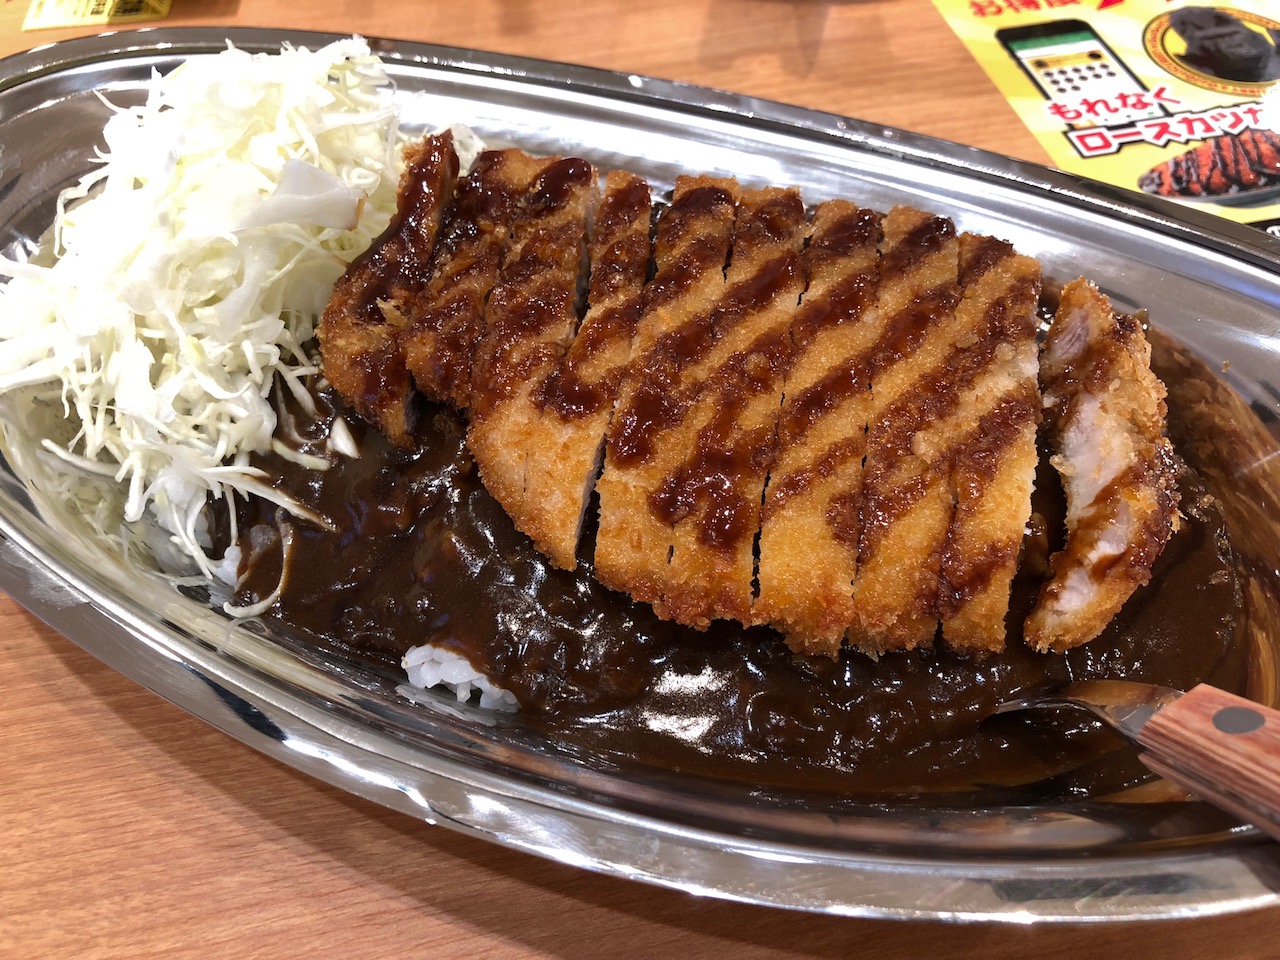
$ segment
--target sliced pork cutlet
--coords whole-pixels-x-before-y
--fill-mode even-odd
[[[1138,178],[1138,186],[1146,192],[1173,197],[1213,197],[1238,195],[1280,183],[1280,132],[1269,130],[1245,130],[1236,134],[1223,134],[1159,164]]]
[[[511,511],[516,523],[558,567],[573,569],[585,511],[602,456],[605,436],[641,309],[641,297],[650,258],[651,199],[648,184],[636,176],[616,170],[608,174],[596,214],[589,247],[590,277],[587,294],[588,310],[569,349],[547,373],[537,372],[526,402],[505,405],[497,419],[491,414],[477,420],[475,435],[495,434],[496,443],[514,445],[507,452],[488,451],[504,459],[524,453],[524,487],[518,508]],[[564,316],[557,327],[545,332],[558,336],[568,328]],[[561,275],[557,283],[567,282],[567,249]]]
[[[1061,477],[1067,501],[1065,546],[1050,559],[1051,575],[1025,625],[1025,641],[1038,651],[1065,651],[1095,638],[1138,587],[1149,581],[1151,570],[1177,523],[1176,461],[1165,432],[1165,387],[1150,370],[1150,347],[1136,318],[1115,313],[1109,300],[1083,277],[1065,286],[1041,353],[1041,379],[1053,465]]]
[[[468,176],[459,182],[440,234],[430,280],[410,306],[401,341],[405,361],[418,390],[431,399],[465,409],[470,403],[470,376],[475,348],[484,332],[484,307],[506,257],[513,222],[521,200],[537,177],[556,160],[552,158],[534,158],[516,149],[485,151],[477,157]]]
[[[683,388],[685,375],[712,341],[711,316],[724,291],[724,272],[732,240],[739,187],[734,180],[694,176],[677,178],[671,202],[658,219],[654,249],[656,273],[644,290],[644,309],[637,327],[632,353],[608,433],[604,467],[596,486],[599,499],[599,521],[594,558],[595,576],[610,588],[626,592],[641,602],[660,605],[666,583],[673,538],[673,522],[655,510],[652,501],[665,479],[683,464],[686,452],[671,443],[671,436],[684,420],[688,404]]]
[[[869,417],[860,516],[858,572],[853,591],[856,617],[849,631],[850,642],[871,655],[929,645],[937,631],[940,560],[953,513],[948,460],[931,455],[939,425],[933,422],[938,401],[932,394],[946,395],[947,367],[955,348],[959,240],[950,220],[905,207],[896,207],[884,218],[877,309],[884,317],[885,330],[871,375],[872,410]]]
[[[557,370],[578,329],[580,285],[585,276],[587,225],[598,195],[595,169],[585,160],[569,157],[546,166],[522,201],[511,231],[510,247],[485,309],[485,330],[476,348],[470,387],[471,406],[467,442],[486,488],[510,515],[517,527],[537,540],[545,538],[540,523],[549,485],[546,462],[539,455],[554,438],[554,425],[533,400],[539,385]],[[572,567],[572,547],[568,556],[565,565]]]
[[[351,408],[402,447],[411,444],[410,379],[398,340],[407,303],[412,301],[427,283],[443,213],[452,196],[459,167],[450,132],[427,137],[405,150],[405,169],[398,187],[397,209],[386,231],[352,264],[338,282],[316,330],[326,377]]]
[[[1036,333],[1041,270],[1036,260],[1016,254],[1011,245],[995,238],[965,234],[960,237],[959,273],[963,297],[956,310],[957,348],[948,369],[954,406],[938,413],[942,429],[928,434],[946,448],[928,452],[933,456],[950,456],[955,510],[942,556],[939,607],[945,643],[959,651],[1003,649],[1010,592],[1028,519],[1037,462],[1036,432],[1040,417]]]
[[[777,432],[777,449],[764,499],[759,550],[759,592],[752,609],[753,623],[776,626],[795,650],[835,657],[855,616],[851,589],[857,572],[859,518],[866,425],[870,409],[870,369],[876,344],[884,332],[876,306],[881,215],[847,201],[834,199],[817,207],[803,260],[808,283],[792,325],[794,356],[785,381]]]
[[[590,494],[603,459],[605,437],[631,350],[632,340],[642,307],[642,293],[650,261],[652,200],[648,183],[631,174],[613,170],[607,175],[589,246],[590,271],[587,312],[573,343],[555,371],[540,383],[533,395],[544,439],[529,450],[526,472],[527,531],[557,566],[573,569]]]
[[[762,497],[767,473],[773,458],[783,382],[792,356],[791,325],[805,284],[801,253],[807,229],[807,216],[798,190],[771,188],[744,191],[740,199],[725,290],[711,317],[712,339],[686,369],[681,387],[685,416],[666,441],[683,453],[683,462],[666,476],[652,503],[659,513],[674,524],[673,549],[660,609],[677,622],[703,628],[718,617],[750,623],[754,568],[754,540],[759,529]]]

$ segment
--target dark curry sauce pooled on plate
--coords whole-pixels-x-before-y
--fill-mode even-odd
[[[650,609],[598,584],[586,559],[573,574],[551,567],[483,488],[464,445],[465,423],[454,411],[430,407],[419,419],[416,451],[396,451],[376,432],[345,415],[362,455],[353,459],[324,452],[339,400],[324,392],[314,417],[287,403],[280,422],[300,450],[332,461],[327,471],[306,470],[272,453],[257,461],[282,489],[335,523],[331,531],[295,519],[261,500],[240,507],[242,603],[266,598],[281,584],[280,524],[292,528],[292,567],[268,618],[325,646],[394,668],[409,647],[429,642],[459,654],[520,701],[517,721],[581,756],[646,765],[771,788],[876,796],[978,791],[1015,800],[1102,794],[1132,785],[1147,777],[1134,752],[1079,714],[1042,712],[989,717],[997,702],[1085,678],[1134,679],[1183,689],[1205,680],[1229,690],[1243,690],[1247,665],[1235,637],[1240,594],[1221,515],[1194,472],[1185,470],[1180,482],[1184,520],[1155,567],[1153,582],[1133,596],[1101,637],[1064,655],[1041,655],[1024,647],[1017,627],[1031,607],[1041,577],[1034,573],[1015,580],[1007,648],[999,654],[966,657],[942,648],[889,654],[875,660],[846,650],[838,660],[794,655],[775,632],[718,621],[704,633],[659,620]],[[1034,514],[1045,522],[1028,536],[1028,556],[1045,554],[1061,521],[1061,494],[1052,470],[1040,470]]]

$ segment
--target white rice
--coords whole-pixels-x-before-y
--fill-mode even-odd
[[[468,702],[478,693],[480,708],[513,711],[518,710],[518,702],[512,693],[496,686],[480,673],[463,657],[450,651],[427,644],[413,647],[403,656],[402,663],[410,684],[423,690],[442,685],[452,691],[460,702]]]

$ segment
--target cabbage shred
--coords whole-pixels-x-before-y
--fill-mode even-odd
[[[165,77],[153,76],[144,106],[112,108],[99,167],[59,199],[50,266],[0,257],[0,346],[0,392],[33,392],[45,403],[60,404],[67,436],[42,442],[67,474],[111,475],[127,490],[122,510],[126,523],[150,513],[207,572],[213,568],[202,547],[203,510],[208,499],[252,493],[282,500],[249,464],[250,454],[269,450],[277,419],[269,395],[278,381],[308,403],[300,379],[317,372],[305,348],[336,279],[386,226],[394,209],[398,170],[397,116],[382,66],[362,39],[350,38],[314,51],[286,46],[278,55],[252,54],[230,47],[217,55],[190,59]]]

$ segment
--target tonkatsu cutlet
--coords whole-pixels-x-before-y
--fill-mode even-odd
[[[776,450],[763,505],[758,568],[759,594],[751,611],[754,623],[774,625],[795,649],[835,657],[855,616],[851,588],[857,572],[862,466],[870,401],[871,351],[883,330],[876,304],[881,215],[845,200],[830,200],[817,207],[803,259],[808,283],[791,325],[794,355],[787,374],[777,430]]]
[[[1257,130],[1247,129],[1237,133],[1224,134],[1196,146],[1181,154],[1159,164],[1138,178],[1138,186],[1146,192],[1172,197],[1220,197],[1244,194],[1280,183],[1280,132],[1272,130]]]
[[[443,213],[452,195],[459,167],[450,132],[429,136],[405,150],[405,168],[398,187],[397,211],[387,229],[338,281],[316,331],[325,359],[325,376],[351,408],[402,447],[410,443],[410,381],[398,340],[405,322],[404,308],[426,285]]]
[[[637,327],[629,370],[622,384],[608,436],[604,468],[598,483],[599,519],[594,562],[595,575],[606,585],[659,609],[668,582],[674,523],[654,511],[650,499],[660,491],[663,481],[684,462],[685,451],[670,442],[670,435],[684,420],[688,399],[683,392],[685,374],[711,336],[710,317],[724,290],[724,271],[731,246],[739,189],[736,181],[704,177],[682,177],[677,180],[671,202],[658,220],[654,247],[655,275],[644,291],[644,309]]]
[[[524,516],[516,522],[557,565],[565,569],[573,569],[587,505],[603,459],[605,437],[626,365],[642,305],[641,297],[650,258],[651,199],[648,184],[631,174],[612,170],[606,177],[589,248],[588,310],[570,348],[555,370],[537,386],[531,398],[538,411],[539,439],[528,452]]]
[[[766,188],[744,191],[739,201],[733,244],[723,295],[711,313],[707,339],[684,369],[680,389],[684,418],[664,439],[684,454],[651,500],[651,507],[674,525],[671,558],[660,608],[670,620],[704,628],[715,618],[750,622],[754,569],[753,542],[759,528],[762,494],[773,455],[783,379],[792,356],[791,323],[805,283],[800,257],[808,222],[798,190]]]
[[[523,198],[513,224],[508,252],[485,308],[483,333],[476,347],[470,380],[470,419],[467,441],[485,485],[522,531],[539,540],[545,536],[541,523],[548,483],[544,455],[553,426],[532,401],[537,385],[557,369],[577,331],[578,315],[577,303],[583,268],[588,218],[596,201],[596,177],[591,165],[580,159],[561,159],[544,168]]]
[[[959,243],[951,221],[899,205],[883,221],[877,306],[886,327],[871,374],[871,400],[861,502],[858,571],[853,594],[856,615],[848,636],[859,649],[874,654],[929,645],[935,637],[938,619],[937,602],[941,556],[953,513],[948,463],[920,447],[920,439],[932,428],[930,411],[918,401],[925,381],[948,390],[945,369],[955,347],[955,309],[959,300],[958,275]]]
[[[486,152],[461,182],[447,133],[411,149],[394,225],[337,285],[319,332],[325,372],[352,406],[399,444],[410,444],[411,387],[468,415],[467,444],[488,490],[554,565],[571,570],[587,549],[596,578],[673,620],[702,629],[718,618],[776,628],[797,652],[835,657],[847,645],[873,656],[942,643],[962,652],[998,651],[1006,641],[1010,590],[1031,508],[1040,415],[1067,498],[1067,538],[1023,633],[1035,650],[1065,650],[1095,637],[1149,573],[1177,523],[1176,462],[1164,433],[1164,388],[1152,374],[1143,332],[1082,278],[1065,288],[1042,353],[1035,346],[1041,267],[1000,239],[956,232],[950,220],[901,205],[882,215],[840,199],[821,203],[809,218],[798,190],[778,187],[743,189],[734,179],[682,175],[650,233],[652,197],[644,180],[615,170],[603,179],[581,158],[534,158],[517,150]],[[594,542],[579,543],[593,483],[600,509]]]
[[[1036,314],[1040,292],[1040,265],[1030,258],[1017,255],[1010,244],[994,238],[967,234],[961,236],[959,267],[962,299],[956,310],[957,327],[956,354],[949,363],[948,376],[962,391],[956,395],[957,404],[932,435],[949,446],[955,509],[940,567],[939,612],[946,645],[958,650],[1000,650],[1006,642],[1005,616],[1031,503],[1037,461],[1036,436],[1041,404],[1037,378]]]
[[[470,402],[470,372],[475,350],[484,331],[484,309],[507,254],[512,224],[522,198],[528,193],[534,180],[556,160],[535,158],[515,149],[481,152],[466,177],[458,183],[436,246],[429,282],[407,307],[407,327],[401,333],[402,352],[417,389],[428,398],[466,409]]]
[[[589,309],[576,335],[573,295],[582,237],[584,208],[595,179],[577,181],[557,216],[560,232],[555,262],[531,258],[526,244],[521,255],[524,267],[505,270],[490,300],[488,326],[476,362],[475,407],[469,439],[483,478],[517,524],[557,566],[571,570],[576,562],[575,552],[617,390],[629,354],[649,258],[650,200],[647,184],[630,174],[610,172],[594,220],[594,232],[589,248],[591,271],[587,294]],[[524,316],[506,353],[486,352],[513,316]],[[481,401],[481,381],[503,383],[502,399],[492,407]],[[538,332],[529,332],[529,318],[519,311],[536,313]],[[576,233],[578,249],[568,245]],[[533,274],[525,280],[520,276],[527,268]],[[523,490],[513,489],[522,475]]]
[[[1052,578],[1043,588],[1025,627],[1026,642],[1037,650],[1064,651],[1095,638],[1137,588],[1150,580],[1151,568],[1177,524],[1176,460],[1165,435],[1165,387],[1150,370],[1150,347],[1136,318],[1115,313],[1109,300],[1088,281],[1081,277],[1065,286],[1039,360],[1047,422],[1057,453],[1050,459],[1062,480],[1067,502],[1067,542],[1050,560]]]

